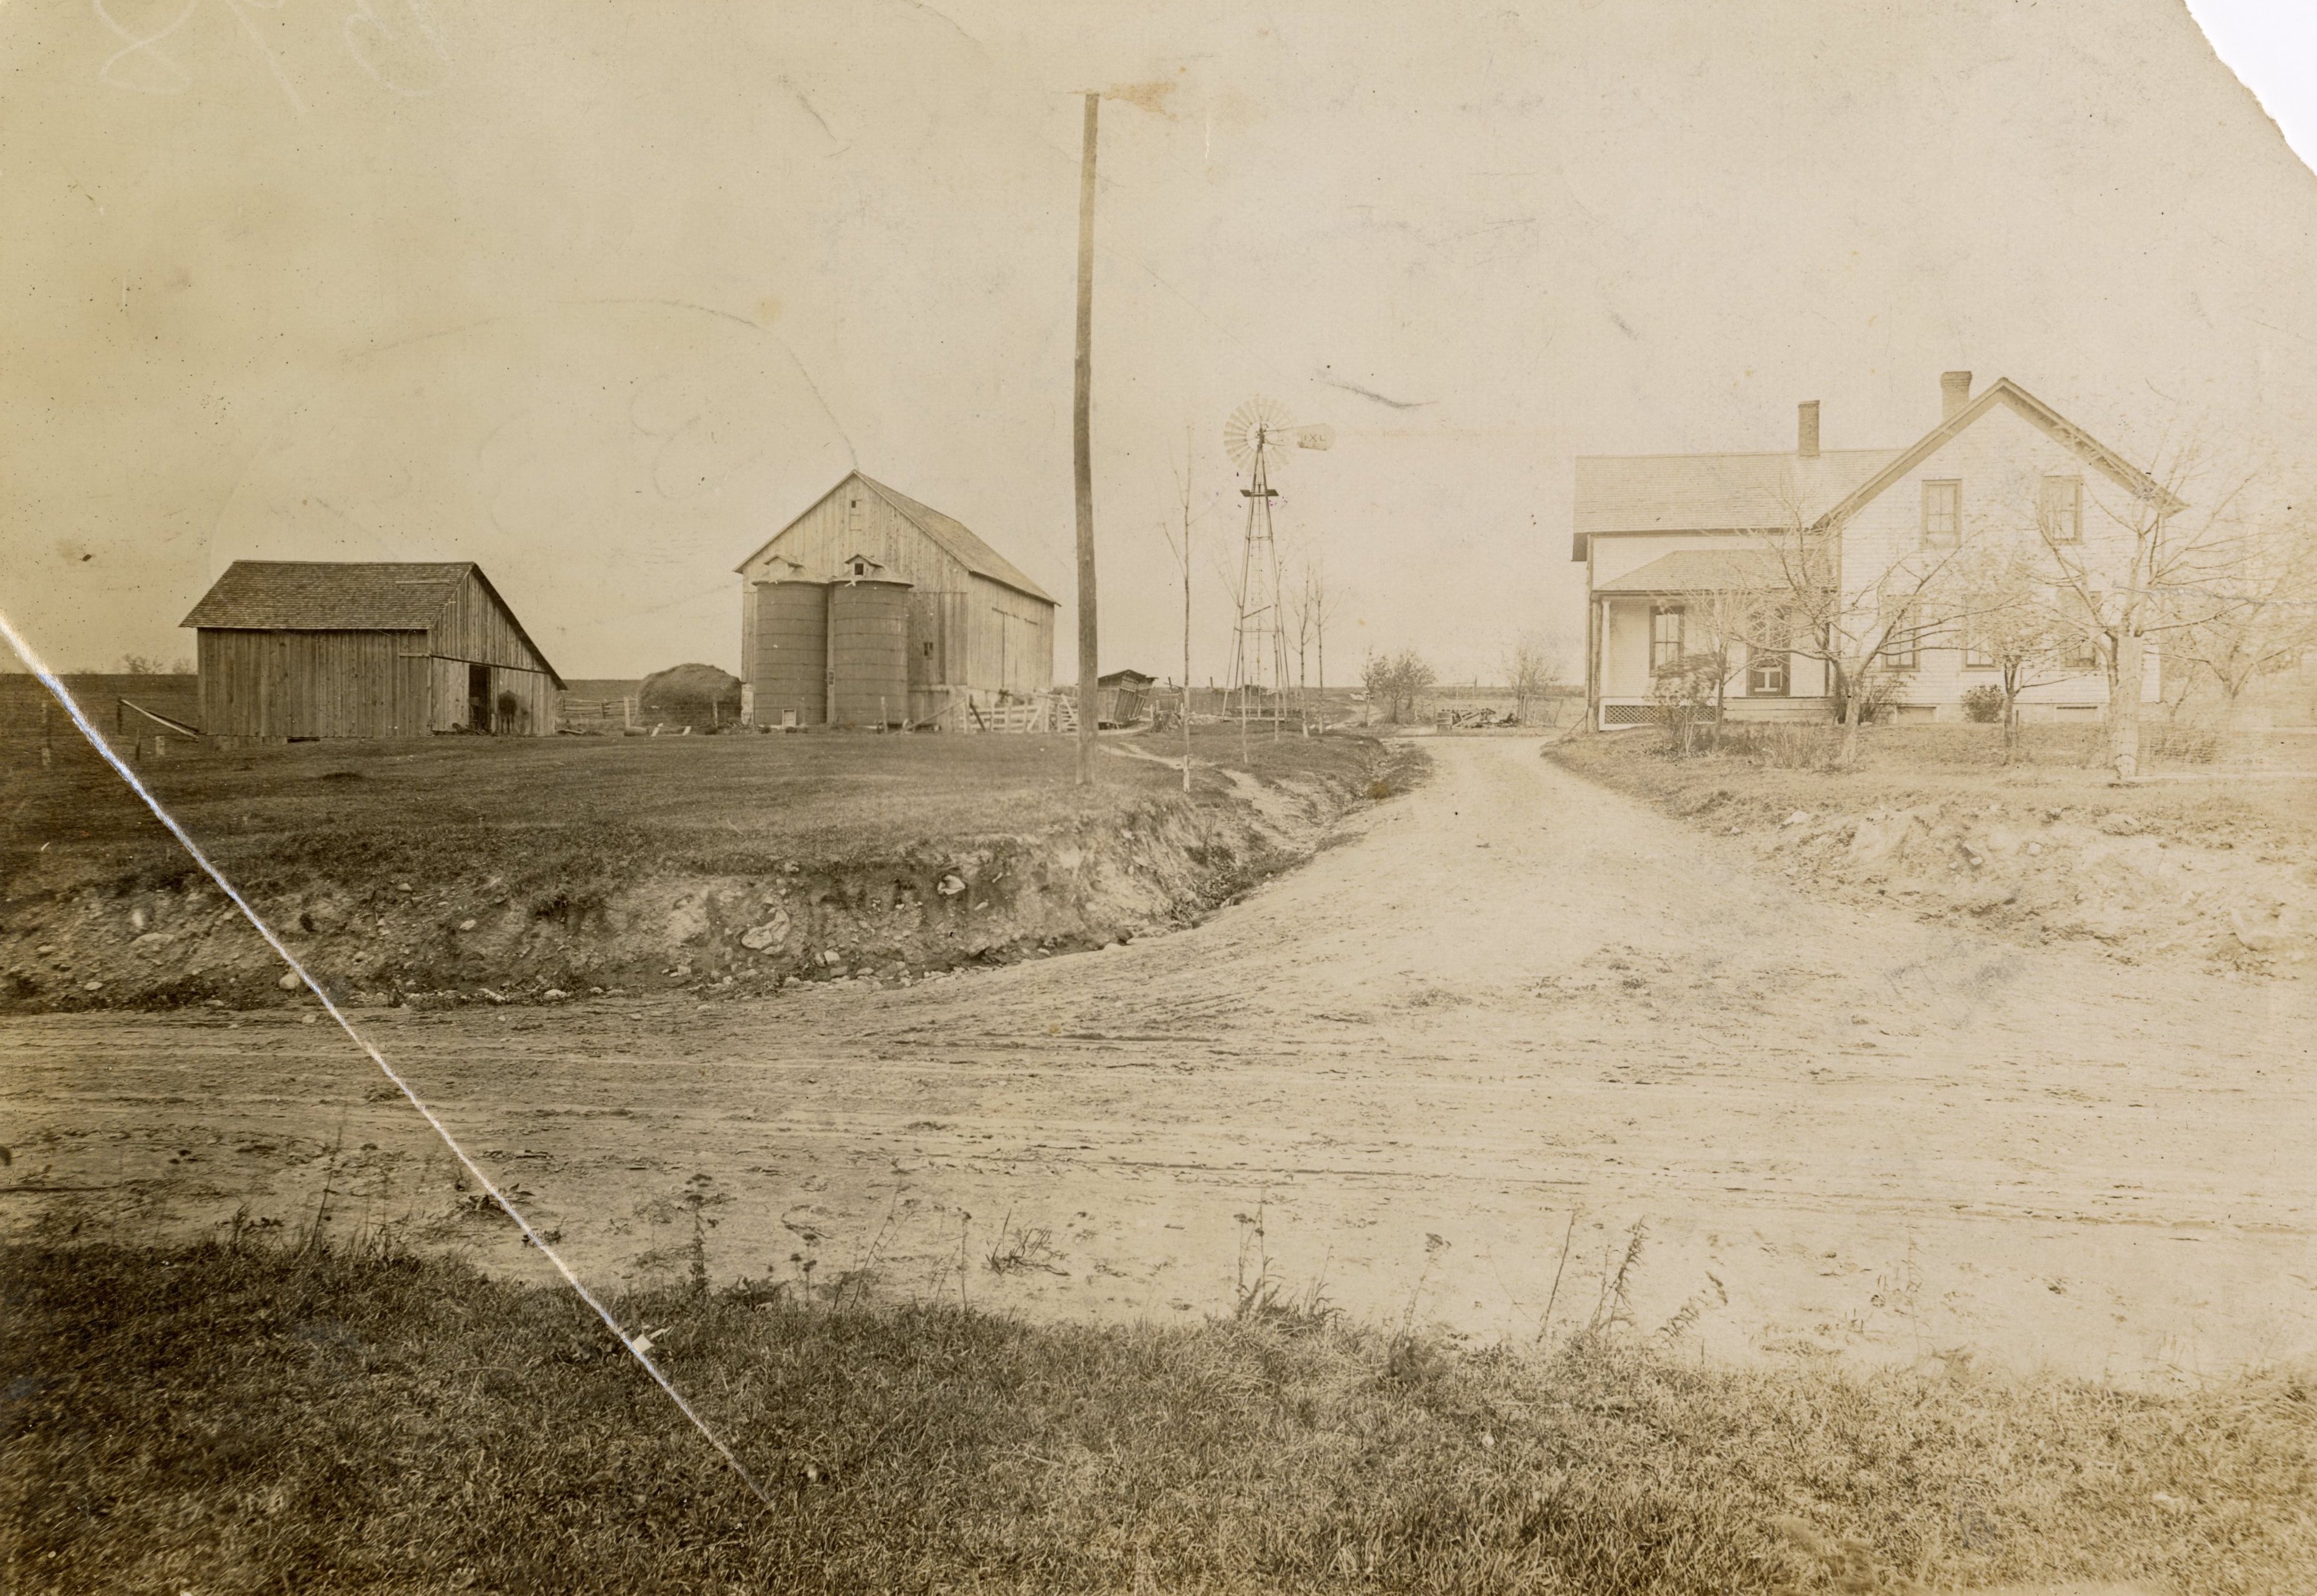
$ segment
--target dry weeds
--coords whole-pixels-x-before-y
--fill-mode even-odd
[[[1548,1349],[1452,1350],[1320,1315],[1250,1314],[1195,1327],[1029,1326],[952,1306],[831,1306],[836,1292],[673,1289],[622,1301],[624,1322],[651,1328],[675,1378],[781,1498],[764,1513],[568,1294],[486,1279],[458,1262],[244,1240],[169,1251],[32,1246],[7,1253],[6,1570],[12,1590],[490,1591],[1029,1590],[1722,1592],[1973,1590],[2004,1581],[2125,1580],[2178,1593],[2304,1590],[2317,1562],[2317,1427],[2303,1379],[2278,1370],[2152,1395],[2061,1380],[1847,1372],[1811,1361],[1763,1370],[1703,1367],[1671,1340],[1613,1324],[1614,1283],[1591,1328]]]

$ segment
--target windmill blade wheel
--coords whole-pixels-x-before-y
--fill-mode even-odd
[[[1227,421],[1224,430],[1224,445],[1236,468],[1248,470],[1259,449],[1266,455],[1267,463],[1275,465],[1291,444],[1292,429],[1284,405],[1260,395],[1241,404]]]

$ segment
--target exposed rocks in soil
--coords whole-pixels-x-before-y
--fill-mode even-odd
[[[927,842],[872,857],[798,857],[758,874],[662,873],[520,887],[495,875],[434,881],[319,879],[257,898],[254,906],[335,1000],[359,1003],[560,1001],[569,996],[667,988],[751,994],[803,981],[908,983],[971,967],[1101,947],[1191,922],[1306,856],[1366,789],[1369,779],[1264,783],[1231,771],[1237,789],[1229,805],[1199,805],[1172,797],[1040,834],[981,837],[959,846]],[[213,885],[90,889],[8,903],[0,929],[0,1011],[310,1003],[295,976]]]
[[[2210,957],[2235,968],[2289,973],[2317,951],[2317,866],[2264,856],[2254,850],[2205,845],[2161,835],[2129,811],[1951,799],[1848,813],[1793,812],[1755,843],[1760,857],[1790,878],[1910,907],[1919,914],[1978,923],[2030,939],[2091,939],[2127,957],[2184,952]]]

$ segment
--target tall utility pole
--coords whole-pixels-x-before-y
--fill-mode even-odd
[[[1192,745],[1191,718],[1191,622],[1192,619],[1191,562],[1192,435],[1186,424],[1185,466],[1183,497],[1183,539],[1182,559],[1184,577],[1183,683],[1182,713],[1184,739],[1183,789],[1186,795],[1191,789]]]
[[[1077,784],[1084,787],[1092,783],[1098,711],[1098,661],[1090,433],[1091,341],[1096,146],[1099,94],[1085,94],[1078,246],[1074,407],[1074,461],[1077,531],[1079,685]]]

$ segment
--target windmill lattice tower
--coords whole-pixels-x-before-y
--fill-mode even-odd
[[[1298,425],[1288,422],[1284,406],[1258,397],[1238,407],[1225,426],[1224,442],[1234,464],[1249,477],[1249,485],[1239,491],[1248,501],[1230,682],[1243,719],[1255,710],[1263,695],[1268,694],[1272,717],[1279,717],[1288,682],[1288,642],[1284,619],[1284,593],[1272,509],[1277,493],[1270,485],[1270,475],[1293,449],[1327,450],[1333,442],[1332,430],[1325,425]]]

